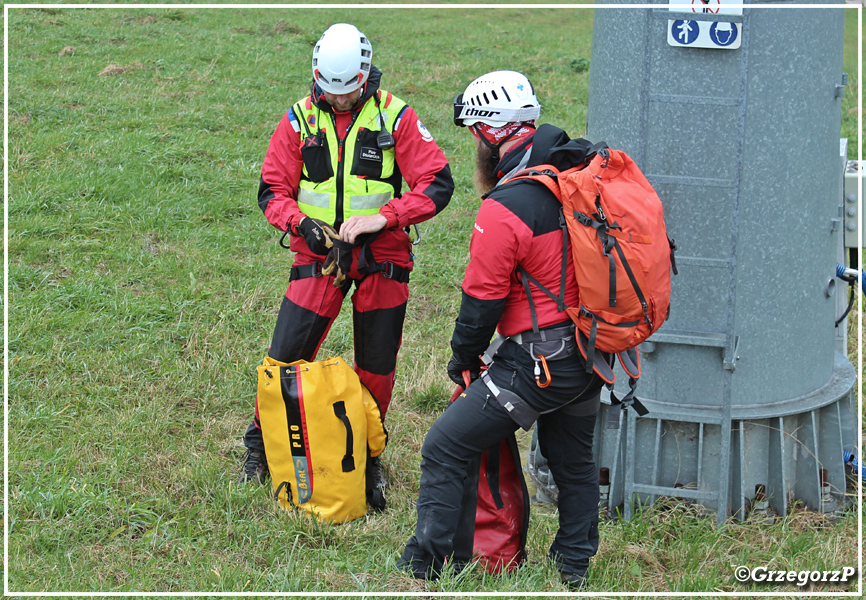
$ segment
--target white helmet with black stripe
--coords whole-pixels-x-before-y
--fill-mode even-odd
[[[469,126],[482,122],[494,127],[502,127],[508,123],[533,121],[540,116],[540,106],[532,85],[523,74],[513,71],[496,71],[481,76],[468,85],[465,91],[454,99],[454,123],[459,126]]]
[[[338,23],[327,29],[315,45],[312,61],[312,70],[315,83],[326,92],[338,95],[350,93],[363,86],[369,76],[372,64],[372,46],[367,37],[354,26],[350,24]]]

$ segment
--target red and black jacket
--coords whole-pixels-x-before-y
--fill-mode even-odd
[[[397,167],[410,188],[378,211],[387,218],[386,228],[373,244],[373,249],[377,249],[376,259],[404,263],[403,254],[408,255],[407,236],[401,231],[404,227],[425,221],[437,214],[447,206],[453,193],[454,185],[447,159],[425,128],[412,108],[407,106],[402,112],[392,133],[395,140],[395,155]],[[301,137],[297,121],[292,121],[290,109],[279,123],[272,137],[262,167],[258,198],[259,205],[270,223],[282,231],[297,233],[297,225],[304,216],[296,202],[302,170]],[[344,137],[353,120],[353,112],[335,112],[323,98],[311,97],[321,110],[335,115],[338,135]],[[382,73],[373,66],[357,111],[378,92]],[[309,250],[302,235],[292,235],[290,245],[294,252],[306,254],[310,260],[315,256]]]
[[[496,330],[507,337],[533,328],[529,300],[517,271],[520,266],[545,287],[557,293],[560,289],[563,255],[563,229],[560,221],[561,203],[548,189],[529,180],[517,180],[495,188],[485,196],[477,216],[470,244],[470,257],[462,287],[462,301],[451,342],[454,353],[465,357],[478,356],[484,352]],[[542,124],[534,134],[507,152],[497,166],[497,176],[503,177],[519,166],[528,155],[525,167],[569,162],[560,150],[570,139],[562,129]],[[570,322],[568,314],[559,310],[557,303],[530,282],[530,289],[539,327],[544,328]],[[573,270],[569,268],[566,272],[564,303],[570,306],[578,304],[578,289]]]

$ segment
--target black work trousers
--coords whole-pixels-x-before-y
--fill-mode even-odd
[[[548,361],[551,377],[550,385],[543,389],[536,385],[531,356],[510,340],[502,345],[488,373],[499,388],[511,390],[541,413],[537,423],[540,444],[559,489],[559,529],[548,553],[562,572],[584,574],[598,547],[598,478],[592,454],[592,441],[602,382],[595,374],[586,374],[582,357],[578,354],[562,359]],[[476,380],[444,413],[431,428],[422,447],[421,476],[415,535],[409,540],[397,566],[421,578],[437,578],[445,564],[452,559],[454,538],[463,507],[461,503],[468,466],[471,460],[519,428],[481,380]]]

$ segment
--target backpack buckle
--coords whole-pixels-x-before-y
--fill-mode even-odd
[[[602,157],[601,168],[607,168],[609,163],[610,157],[609,148],[604,148],[598,151],[598,155]]]

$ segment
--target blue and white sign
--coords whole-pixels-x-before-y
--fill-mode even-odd
[[[724,22],[715,22],[710,26],[709,35],[711,40],[719,47],[726,47],[731,46],[738,41],[739,35],[737,24]]]
[[[740,47],[741,39],[741,24],[737,23],[682,20],[669,20],[668,31],[668,45],[680,47],[724,49],[735,49]]]
[[[698,21],[684,20],[677,20],[672,23],[670,32],[676,44],[686,46],[693,44],[698,38],[700,30]]]
[[[721,49],[738,49],[741,44],[741,23],[684,19],[668,20],[668,42],[670,46],[681,47]],[[688,13],[698,15],[743,15],[742,0],[669,0],[669,12]]]

